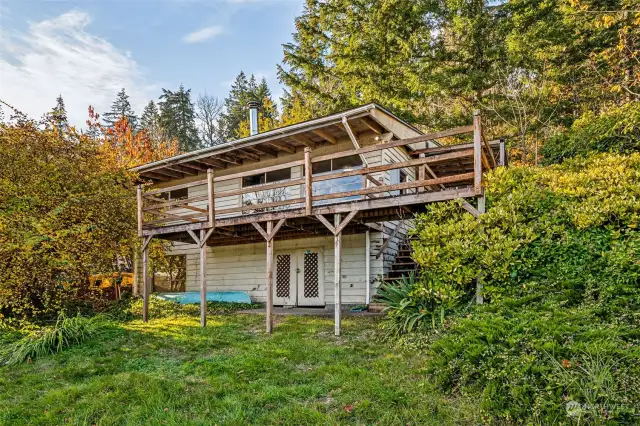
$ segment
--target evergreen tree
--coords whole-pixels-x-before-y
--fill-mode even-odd
[[[170,139],[174,139],[178,141],[180,151],[187,152],[201,148],[201,143],[199,139],[195,121],[195,116],[194,105],[190,98],[191,89],[186,90],[182,84],[177,91],[168,90],[163,88],[163,93],[160,97],[159,107],[160,113],[160,125],[166,138]]]
[[[278,113],[275,103],[271,97],[271,92],[265,79],[263,78],[258,85],[253,74],[248,80],[245,73],[242,70],[236,78],[228,96],[224,101],[224,112],[221,116],[220,125],[226,140],[231,140],[246,136],[248,133],[240,129],[245,127],[241,124],[248,120],[248,102],[255,101],[259,103],[260,115],[268,120],[264,123],[273,123],[265,128],[261,128],[260,131],[266,131],[276,126],[278,118]]]
[[[60,130],[64,129],[68,127],[68,121],[66,109],[61,93],[56,99],[56,105],[49,114],[51,122]]]
[[[118,92],[116,100],[112,104],[110,111],[103,114],[103,120],[106,128],[113,128],[114,124],[123,117],[127,118],[130,128],[135,129],[138,123],[138,119],[133,110],[129,101],[129,97],[126,93],[124,88],[119,92]]]
[[[150,100],[145,108],[141,117],[141,128],[146,130],[147,133],[152,141],[157,141],[162,139],[162,135],[160,125],[160,117],[158,109],[154,101]]]

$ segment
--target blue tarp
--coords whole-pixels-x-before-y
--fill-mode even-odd
[[[238,291],[231,292],[207,292],[206,301],[241,303],[251,303],[251,300],[249,296],[246,292]],[[154,293],[155,296],[163,300],[173,301],[182,304],[196,304],[200,303],[200,292],[178,292],[176,293]]]

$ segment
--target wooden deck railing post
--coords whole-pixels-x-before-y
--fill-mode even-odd
[[[304,153],[304,160],[305,182],[305,211],[306,215],[312,215],[312,205],[313,201],[312,196],[312,171],[311,152],[311,148],[305,146]]]
[[[480,195],[482,190],[482,135],[481,116],[479,110],[475,110],[473,114],[473,128],[474,150],[474,191],[476,195]]]
[[[506,153],[505,140],[501,138],[499,144],[499,161],[498,165],[501,166],[505,166],[506,162]]]
[[[140,183],[137,187],[137,209],[138,231],[138,236],[142,238],[143,230],[143,203],[142,190],[142,186]]]
[[[209,227],[215,227],[215,208],[214,185],[214,174],[213,169],[209,168],[207,171],[208,196],[208,217]]]

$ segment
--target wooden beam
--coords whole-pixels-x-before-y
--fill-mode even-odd
[[[404,222],[403,220],[402,220],[397,223],[388,239],[385,240],[385,241],[378,251],[375,256],[377,260],[382,254],[387,247],[389,243],[395,236],[399,231]]]
[[[195,241],[196,245],[200,246],[200,240],[196,234],[191,230],[187,230],[187,232],[192,238]]]
[[[207,317],[207,292],[206,269],[206,254],[207,248],[206,244],[200,244],[200,321],[201,327],[206,327]],[[201,229],[200,234],[200,241],[205,241],[205,231]]]
[[[478,218],[480,216],[480,212],[473,206],[465,200],[462,200],[462,202],[461,207],[470,213],[476,218]]]
[[[259,154],[260,155],[264,155],[268,156],[272,158],[277,158],[277,151],[263,146],[259,146],[257,145],[255,146],[247,147],[246,149],[250,150]]]
[[[429,203],[464,198],[470,198],[475,196],[472,186],[465,186],[453,188],[441,191],[404,194],[394,197],[360,200],[330,205],[314,206],[314,214],[321,214],[348,213],[356,208],[363,212],[370,210],[385,208],[391,208],[396,209],[400,206]],[[304,207],[292,209],[273,211],[252,215],[246,215],[224,218],[216,219],[216,227],[226,227],[262,221],[296,218],[306,216]],[[142,235],[157,235],[181,232],[188,230],[197,230],[208,228],[208,222],[201,222],[197,224],[188,224],[172,225],[154,229],[145,229]],[[303,203],[305,199],[301,199],[298,203]]]
[[[186,162],[177,164],[178,165],[192,169],[199,171],[205,171],[207,168],[207,166],[199,164],[196,162]]]
[[[280,219],[276,225],[269,234],[269,239],[272,240],[273,240],[275,236],[280,229],[284,224],[286,220],[287,219]]]
[[[172,178],[184,178],[185,176],[183,173],[170,170],[165,166],[164,168],[154,170],[154,173],[165,175]]]
[[[165,182],[172,180],[168,177],[167,176],[152,172],[141,172],[139,177],[156,180],[158,181]]]
[[[269,142],[268,145],[269,145],[280,151],[284,151],[290,153],[294,153],[296,152],[295,148],[289,146],[284,144],[273,142]]]
[[[337,234],[341,234],[343,230],[355,216],[355,215],[359,213],[359,211],[357,210],[352,210],[347,216],[341,223],[338,227],[335,228],[335,233]]]
[[[259,155],[252,153],[248,151],[240,150],[234,151],[234,153],[241,158],[245,158],[254,161],[259,161],[260,159]]]
[[[260,224],[256,222],[252,222],[251,224],[263,237],[266,241],[269,241],[269,236],[268,232],[265,231]]]
[[[330,143],[334,145],[337,143],[337,139],[332,134],[327,131],[323,129],[314,129],[316,130],[312,130],[312,132],[321,137]]]
[[[305,182],[305,208],[307,216],[312,214],[312,205],[313,201],[312,188],[312,171],[311,152],[311,148],[305,146],[304,153],[304,160]]]
[[[291,135],[290,138],[295,141],[305,146],[306,147],[313,149],[315,148],[315,143],[305,138],[300,135]]]
[[[357,150],[361,148],[360,144],[350,126],[346,117],[343,117],[342,120],[343,126],[348,134],[349,137],[355,149]],[[360,158],[362,162],[365,167],[368,167],[368,162],[366,158],[363,154],[359,154]]]
[[[169,166],[166,166],[166,170],[167,169],[179,172],[190,175],[196,175],[198,174],[198,170],[196,169],[185,167],[181,165],[173,165]]]
[[[506,158],[505,141],[504,139],[500,139],[499,146],[499,160],[498,165],[501,166],[505,166],[506,164]]]
[[[266,289],[267,293],[266,316],[266,333],[271,335],[273,326],[273,262],[274,258],[273,253],[273,245],[274,243],[272,239],[267,238],[266,247]],[[273,228],[273,222],[268,220],[266,234],[271,235]]]
[[[367,117],[361,117],[360,120],[364,125],[374,132],[378,134],[381,134],[385,132],[385,130],[381,125]]]
[[[342,304],[341,283],[341,262],[342,246],[341,242],[342,232],[334,233],[334,299],[335,307],[334,330],[335,336],[340,336],[341,332],[341,308]],[[338,213],[334,215],[334,229],[340,228],[340,219],[341,215]]]
[[[242,161],[239,159],[231,155],[227,154],[219,154],[217,158],[224,162],[237,165],[241,165]]]
[[[202,163],[208,166],[210,166],[218,168],[226,168],[226,163],[222,162],[222,161],[211,158],[204,158],[197,160],[197,161]]]
[[[474,146],[474,190],[477,196],[481,193],[482,189],[482,129],[480,111],[474,111],[473,122]]]
[[[314,216],[329,229],[330,232],[335,235],[336,234],[336,230],[334,226],[332,226],[330,222],[321,215],[318,215],[318,214]]]

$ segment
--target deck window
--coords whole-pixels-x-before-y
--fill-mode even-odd
[[[251,187],[256,186],[256,191],[242,195],[242,204],[246,206],[249,205],[257,205],[281,201],[291,198],[290,187],[269,189],[260,191],[260,185],[282,181],[291,180],[291,167],[245,177],[242,182],[243,187]],[[273,208],[267,208],[245,211],[245,213],[252,213],[260,211],[268,211],[278,207]]]
[[[313,195],[323,195],[350,191],[362,188],[362,177],[358,175],[356,176],[350,176],[327,180],[313,183]],[[329,174],[333,172],[362,168],[363,164],[359,155],[353,155],[351,156],[343,157],[330,160],[313,163],[312,170],[314,175]],[[314,202],[314,205],[328,204],[360,198],[358,196],[353,196]]]
[[[167,192],[162,193],[158,196],[166,200],[178,200],[187,199],[188,197],[188,188],[183,188],[181,189],[174,190]]]

